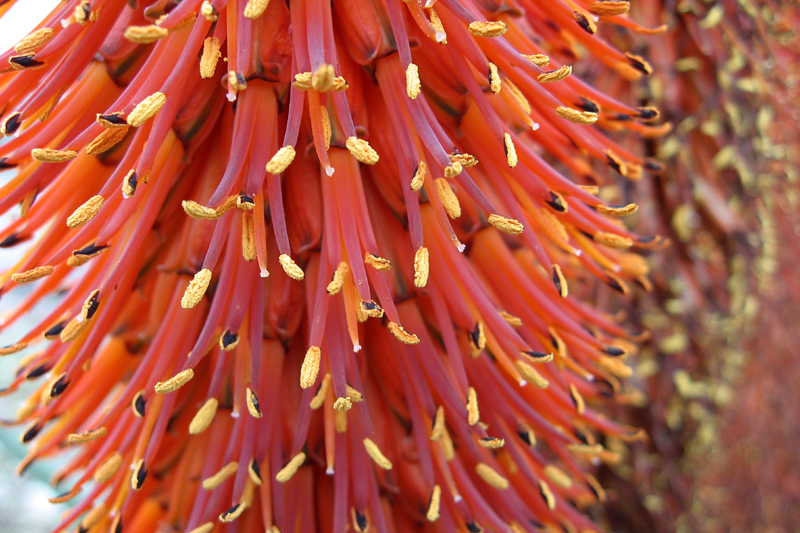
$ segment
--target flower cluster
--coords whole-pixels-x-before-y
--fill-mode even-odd
[[[0,349],[5,355],[32,347],[6,392],[29,380],[46,377],[12,422],[27,424],[21,439],[32,447],[21,468],[71,447],[76,451],[54,480],[70,487],[54,504],[81,496],[60,527],[76,524],[80,532],[115,531],[469,531],[592,530],[581,508],[605,495],[586,467],[618,457],[602,445],[607,435],[634,440],[640,432],[609,420],[591,406],[617,394],[630,369],[623,361],[640,339],[591,302],[599,288],[628,293],[631,282],[648,289],[646,262],[631,249],[659,247],[663,239],[635,235],[618,221],[638,209],[600,191],[618,175],[633,181],[660,167],[609,139],[604,130],[652,137],[664,132],[652,107],[632,107],[594,88],[577,75],[580,64],[591,64],[592,75],[628,83],[652,72],[644,58],[615,48],[602,36],[616,31],[654,33],[628,18],[629,2],[578,0],[307,1],[159,0],[148,6],[124,0],[70,0],[2,57],[0,166],[17,170],[0,191],[0,213],[21,205],[20,216],[0,232],[0,248],[35,240],[14,270],[0,276],[2,291],[36,280],[35,290],[5,323],[17,320],[47,293],[63,292],[63,299],[18,343]]]

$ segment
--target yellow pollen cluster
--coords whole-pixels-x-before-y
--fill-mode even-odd
[[[37,161],[48,163],[60,163],[69,161],[76,158],[78,154],[74,151],[68,150],[44,149],[32,149],[31,156]]]
[[[507,30],[507,27],[505,23],[501,21],[476,21],[469,24],[468,29],[471,34],[482,37],[497,37],[505,34]]]
[[[255,19],[259,17],[264,13],[268,6],[270,0],[248,0],[243,13],[245,17],[251,19]]]
[[[105,200],[102,196],[96,195],[88,200],[74,211],[67,220],[67,226],[70,228],[78,228],[83,226],[90,222],[99,212],[101,210]]]
[[[51,275],[54,271],[54,267],[50,265],[43,265],[45,266],[36,267],[32,269],[22,272],[12,274],[11,279],[17,283],[26,283],[35,281]]]
[[[136,105],[127,118],[127,123],[134,127],[139,127],[156,114],[166,102],[166,95],[160,92],[156,92],[146,98]]]
[[[191,369],[187,369],[180,372],[171,378],[170,378],[165,381],[156,383],[154,389],[157,393],[162,394],[170,393],[175,391],[187,384],[194,376],[194,371]]]
[[[518,221],[513,219],[509,219],[496,214],[493,214],[488,216],[488,221],[491,225],[504,232],[513,235],[521,233],[524,229],[524,226]]]
[[[408,97],[415,100],[419,95],[421,91],[421,84],[419,76],[419,69],[414,63],[410,63],[406,70],[406,92]]]
[[[53,28],[42,28],[29,34],[18,42],[14,47],[14,51],[18,54],[24,55],[29,54],[38,50],[45,46],[55,35]]]
[[[556,113],[561,117],[577,124],[588,125],[596,123],[598,119],[598,114],[594,112],[582,111],[567,107],[561,106],[556,109]]]
[[[212,276],[212,272],[208,269],[203,269],[196,274],[195,274],[192,280],[187,287],[181,300],[181,306],[185,309],[189,309],[195,307],[202,299],[210,283]]]
[[[379,159],[377,152],[371,147],[367,141],[356,137],[349,137],[346,141],[346,147],[350,152],[359,162],[370,165],[373,165],[377,163]]]
[[[135,43],[146,44],[152,43],[167,36],[169,34],[169,30],[155,25],[151,25],[147,26],[129,26],[124,33],[124,37],[128,40]]]

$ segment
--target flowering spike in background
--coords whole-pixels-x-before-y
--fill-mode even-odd
[[[649,288],[647,264],[636,251],[661,246],[663,238],[634,234],[619,221],[637,207],[597,197],[600,185],[642,178],[659,166],[613,140],[607,132],[654,136],[664,132],[654,109],[614,98],[581,79],[584,64],[625,85],[652,73],[646,59],[605,39],[615,31],[654,33],[627,17],[628,3],[579,1],[461,2],[198,0],[144,2],[65,0],[34,32],[1,57],[1,166],[18,171],[0,189],[0,211],[22,210],[0,233],[0,247],[35,241],[14,268],[0,277],[3,293],[26,281],[39,285],[5,324],[15,321],[45,294],[63,291],[64,297],[18,343],[2,349],[4,354],[34,346],[5,392],[39,375],[41,386],[17,414],[30,450],[20,469],[72,447],[76,452],[54,478],[79,502],[65,513],[59,528],[77,524],[80,531],[411,531],[531,531],[539,528],[585,531],[597,528],[583,511],[605,497],[590,465],[619,459],[602,444],[606,437],[641,439],[638,430],[613,422],[596,411],[605,398],[617,395],[631,370],[625,362],[641,338],[594,304],[596,295]]]

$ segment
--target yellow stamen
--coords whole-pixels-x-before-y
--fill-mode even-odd
[[[160,92],[156,92],[146,98],[136,105],[132,112],[127,116],[127,123],[134,127],[138,127],[142,125],[156,114],[166,102],[166,95]]]
[[[220,53],[221,43],[218,37],[207,37],[204,41],[204,45],[202,55],[200,61],[200,76],[204,79],[211,78],[214,74],[218,61],[221,57],[221,51]]]
[[[243,502],[239,502],[236,506],[231,509],[220,514],[218,518],[221,522],[226,523],[232,522],[236,520],[243,513],[246,508]]]
[[[338,397],[333,404],[333,408],[337,411],[345,412],[350,410],[352,407],[352,403],[350,397]]]
[[[301,367],[300,384],[301,388],[306,389],[312,386],[316,381],[320,367],[321,351],[319,347],[315,346],[311,346],[306,353]]]
[[[338,293],[341,289],[344,283],[345,277],[349,271],[349,267],[347,263],[341,262],[337,267],[332,280],[328,285],[326,289],[329,294],[334,295]]]
[[[489,215],[488,220],[491,225],[504,232],[513,235],[521,233],[524,229],[524,226],[518,221],[513,219],[509,219],[496,214]]]
[[[212,276],[212,272],[208,269],[203,269],[195,274],[192,280],[187,287],[181,300],[181,308],[188,309],[195,307],[203,298],[209,286]]]
[[[260,473],[257,473],[255,469],[258,466],[255,458],[253,458],[248,465],[248,476],[255,486],[262,486],[263,482],[260,476]]]
[[[348,422],[346,412],[338,410],[334,410],[334,426],[337,433],[346,433],[348,426]]]
[[[126,175],[123,179],[122,187],[122,191],[123,197],[127,199],[133,197],[135,193],[137,182],[135,169],[131,169]]]
[[[171,378],[163,382],[159,382],[154,386],[155,392],[162,394],[170,393],[175,391],[187,384],[194,376],[194,372],[193,369],[187,369],[180,372]]]
[[[422,245],[415,254],[414,263],[414,282],[415,286],[421,288],[426,286],[427,284],[430,269],[429,266],[429,252],[427,248]]]
[[[436,33],[436,40],[441,44],[447,44],[447,38],[445,30],[440,18],[436,12],[433,7],[427,9],[429,16],[430,20],[430,24]]]
[[[600,502],[605,502],[607,498],[606,493],[602,486],[600,484],[591,474],[585,473],[584,476],[588,484],[595,494]]]
[[[575,123],[583,125],[588,125],[596,123],[598,119],[598,114],[593,112],[582,111],[563,106],[556,108],[556,113],[561,117]]]
[[[332,136],[332,128],[329,113],[327,107],[320,107],[322,126],[326,150],[329,150],[330,148]]]
[[[517,360],[514,364],[517,370],[525,381],[534,385],[542,389],[546,389],[549,385],[548,380],[543,377],[539,372],[535,370],[532,366],[521,360]]]
[[[480,418],[480,415],[477,398],[477,393],[473,387],[469,387],[468,391],[466,408],[468,413],[468,424],[471,426],[477,424]]]
[[[625,14],[630,10],[630,2],[626,1],[595,1],[589,7],[589,11],[600,16],[612,16]]]
[[[434,181],[438,195],[445,211],[451,219],[455,219],[461,216],[461,209],[459,200],[448,182],[445,178],[439,178]]]
[[[122,456],[118,453],[115,452],[102,463],[98,466],[93,475],[95,483],[101,484],[110,480],[117,472],[122,464],[123,460]]]
[[[299,90],[309,90],[312,88],[311,79],[314,73],[308,72],[303,72],[295,75],[295,80],[292,85]]]
[[[387,259],[383,258],[367,252],[364,257],[365,264],[371,266],[377,270],[382,271],[389,271],[391,268],[391,262]]]
[[[603,356],[596,361],[596,364],[614,376],[621,378],[628,378],[633,374],[633,370],[618,358]]]
[[[566,298],[568,295],[568,285],[560,266],[558,264],[554,264],[553,267],[554,280],[559,294],[562,298]]]
[[[203,17],[207,20],[212,22],[218,20],[218,13],[214,8],[209,0],[204,0],[201,6],[200,12]]]
[[[429,439],[432,441],[436,441],[440,439],[445,429],[445,414],[443,406],[439,406],[436,412],[433,425]]]
[[[357,160],[365,164],[373,165],[377,163],[379,159],[377,152],[371,147],[367,141],[356,137],[349,137],[346,141],[346,147]]]
[[[565,65],[560,68],[543,73],[538,76],[537,79],[540,83],[545,83],[558,81],[562,80],[571,75],[572,71],[572,67],[568,65]]]
[[[68,150],[42,149],[32,149],[31,154],[34,160],[47,163],[60,163],[69,161],[76,158],[78,154],[74,151]]]
[[[583,398],[578,391],[574,384],[570,383],[569,386],[569,392],[578,413],[579,414],[583,414],[585,410],[585,403]]]
[[[512,138],[509,133],[504,133],[504,143],[505,151],[507,159],[507,163],[510,168],[514,168],[518,164],[518,159],[514,143]]]
[[[94,289],[86,299],[82,307],[81,314],[84,320],[90,320],[93,316],[97,309],[99,304],[99,289]]]
[[[233,70],[228,72],[227,79],[228,85],[234,92],[238,92],[246,90],[247,86],[246,80],[243,74]]]
[[[487,341],[483,322],[478,321],[469,336],[470,344],[470,356],[474,358],[479,356],[483,349],[485,349]]]
[[[338,92],[346,91],[349,87],[344,78],[340,76],[338,76],[333,79],[333,83],[331,89],[333,91]]]
[[[435,521],[439,518],[440,514],[441,494],[441,488],[439,485],[435,485],[433,489],[428,507],[426,514],[426,519],[431,522]]]
[[[216,525],[212,522],[206,522],[206,523],[196,528],[187,533],[211,533]]]
[[[326,373],[323,379],[319,389],[315,395],[311,400],[308,406],[313,410],[320,408],[324,403],[325,398],[329,389],[332,378],[330,374]]]
[[[70,342],[79,336],[89,325],[89,321],[83,320],[84,319],[79,320],[77,316],[69,322],[60,333],[60,340],[64,343]]]
[[[444,168],[444,176],[447,178],[453,178],[457,176],[462,172],[463,168],[462,164],[458,161],[453,161],[452,164]]]
[[[268,6],[270,0],[248,0],[244,11],[244,15],[246,18],[253,19],[260,17],[264,13]]]
[[[286,466],[278,472],[275,479],[279,482],[284,483],[291,479],[291,478],[305,461],[306,457],[305,453],[301,452],[292,458]]]
[[[77,208],[67,219],[67,226],[74,229],[85,225],[89,222],[99,213],[104,203],[104,198],[99,195],[95,195]],[[111,132],[115,130],[107,130]]]
[[[133,471],[131,477],[131,488],[137,491],[141,489],[141,484],[139,478],[140,473],[144,467],[144,459],[139,459],[134,465]]]
[[[84,516],[80,523],[80,530],[85,531],[89,531],[103,519],[107,517],[108,513],[108,509],[104,503],[96,506]]]
[[[304,280],[304,271],[293,261],[289,255],[285,254],[281,254],[279,257],[279,262],[287,275],[293,279],[298,280]]]
[[[476,166],[479,162],[476,157],[470,154],[466,153],[453,153],[455,154],[449,154],[450,161],[454,163],[458,162],[463,168],[468,168]]]
[[[100,438],[108,434],[108,431],[106,427],[100,427],[93,430],[86,431],[81,433],[75,433],[68,435],[67,440],[69,444],[79,444],[92,441],[98,438]]]
[[[427,173],[427,166],[424,161],[420,161],[410,184],[410,186],[413,191],[417,191],[421,189],[423,185],[425,177]]]
[[[645,59],[640,56],[636,55],[626,52],[625,55],[626,57],[637,71],[644,75],[649,76],[652,72],[652,67]]]
[[[540,479],[539,484],[540,493],[545,501],[547,508],[551,510],[555,509],[556,505],[556,500],[548,484],[544,481]]]
[[[169,34],[169,29],[154,25],[149,25],[147,26],[131,26],[127,27],[124,33],[124,37],[131,42],[145,44],[153,43],[166,36]]]
[[[50,265],[44,265],[22,272],[12,274],[11,279],[17,283],[26,283],[35,281],[51,275],[54,271],[54,267]]]
[[[391,470],[393,466],[390,460],[385,457],[377,445],[369,438],[365,438],[363,442],[367,452],[371,459],[380,467],[386,470]]]
[[[400,325],[394,322],[390,321],[387,326],[392,334],[400,341],[406,344],[416,344],[420,342],[419,336],[410,333],[406,330]]]
[[[453,441],[445,427],[441,437],[440,442],[444,456],[447,461],[451,461],[455,455],[455,451]]]
[[[468,29],[471,34],[482,37],[495,37],[500,36],[506,33],[507,27],[505,23],[501,21],[476,21],[471,23],[470,22]]]
[[[482,438],[478,441],[481,446],[486,448],[493,449],[497,449],[503,447],[505,443],[504,439],[499,438],[495,437],[489,437],[485,438]]]
[[[500,311],[499,313],[506,322],[513,327],[520,327],[523,323],[521,319],[505,311]]]
[[[362,393],[351,386],[352,385],[346,384],[347,397],[354,403],[365,401]]]
[[[601,231],[594,234],[593,239],[598,243],[614,249],[625,249],[629,248],[633,245],[633,241],[631,238],[625,237],[612,233],[604,232]]]
[[[623,176],[627,176],[628,172],[627,166],[625,162],[610,150],[605,150],[604,153],[610,166],[613,168]]]
[[[529,55],[523,54],[526,59],[535,65],[539,67],[543,67],[550,62],[550,58],[546,55],[540,54]]]
[[[586,13],[579,11],[574,11],[574,16],[580,27],[585,31],[591,35],[596,34],[597,30],[597,26],[593,19],[589,17]]]
[[[509,486],[509,481],[488,465],[484,463],[478,463],[475,468],[477,474],[487,483],[493,487],[499,489],[507,489]]]
[[[572,485],[572,479],[563,471],[556,467],[552,465],[548,465],[544,467],[544,474],[554,483],[559,486],[563,488],[569,489]]]
[[[598,213],[610,216],[621,217],[627,216],[634,213],[638,210],[638,204],[633,203],[622,206],[614,206],[598,205],[596,209]]]
[[[282,174],[294,160],[296,152],[293,146],[284,146],[271,158],[266,167],[267,172],[274,174]]]
[[[253,418],[259,419],[263,416],[259,405],[258,400],[254,392],[247,386],[246,393],[246,402],[248,411]]]
[[[242,218],[242,254],[245,261],[253,261],[257,258],[257,254],[255,241],[254,220],[252,215],[245,214]]]
[[[207,490],[212,490],[217,487],[230,477],[236,473],[238,469],[238,462],[234,461],[231,461],[214,474],[202,481],[202,487]]]
[[[318,68],[312,75],[311,80],[311,86],[316,90],[322,92],[327,92],[332,88],[335,76],[334,67],[331,65],[323,63]]]
[[[419,95],[421,91],[421,84],[418,67],[414,63],[410,63],[407,68],[405,73],[406,83],[406,93],[410,99],[416,99]]]
[[[198,411],[193,418],[189,427],[189,434],[194,435],[199,434],[205,431],[211,424],[216,414],[219,401],[215,398],[209,398]]]
[[[489,62],[489,75],[490,89],[493,93],[497,94],[501,91],[502,83],[498,70],[497,66],[493,63]]]
[[[23,55],[27,55],[40,49],[43,47],[54,37],[55,33],[52,28],[42,28],[29,34],[23,38],[15,45],[14,50],[17,54]]]
[[[98,155],[107,151],[116,145],[124,139],[128,131],[129,126],[124,126],[122,127],[106,129],[91,142],[85,149],[87,154],[92,155]]]

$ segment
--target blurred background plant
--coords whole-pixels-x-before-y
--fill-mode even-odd
[[[800,408],[792,385],[800,379],[793,353],[800,344],[800,288],[796,271],[800,238],[798,182],[798,61],[800,54],[796,32],[800,24],[796,2],[716,1],[633,1],[632,18],[652,27],[668,24],[668,33],[631,40],[630,34],[603,26],[607,38],[621,49],[635,48],[651,61],[656,75],[626,89],[616,79],[593,77],[590,64],[580,75],[601,90],[616,95],[630,89],[632,100],[648,94],[673,130],[662,139],[644,140],[646,152],[666,165],[663,175],[620,185],[623,198],[641,205],[634,224],[639,233],[669,235],[673,245],[666,251],[651,253],[653,292],[635,296],[626,307],[632,322],[646,326],[653,336],[638,356],[633,381],[639,394],[631,395],[631,406],[617,408],[613,416],[648,431],[648,442],[624,446],[611,440],[605,446],[624,455],[625,460],[615,467],[603,467],[601,481],[609,493],[609,503],[593,512],[614,531],[794,531],[800,522],[800,460],[790,447],[800,436]],[[43,484],[54,465],[47,463],[30,470],[22,480],[9,478],[0,485],[0,531],[46,531],[58,518],[46,499],[54,493]],[[0,468],[9,473],[22,453],[17,445],[19,429],[0,431],[3,447]],[[18,34],[3,32],[5,49],[25,34],[29,25],[11,22]],[[24,393],[1,399],[1,412],[13,412]],[[20,357],[0,358],[0,374],[12,374]],[[15,292],[3,297],[0,309],[11,309],[25,294]],[[15,260],[0,253],[0,270],[11,266]],[[0,340],[13,341],[21,332],[8,330]],[[631,135],[627,142],[633,146],[643,141]],[[27,13],[38,19],[39,11],[28,8]]]

